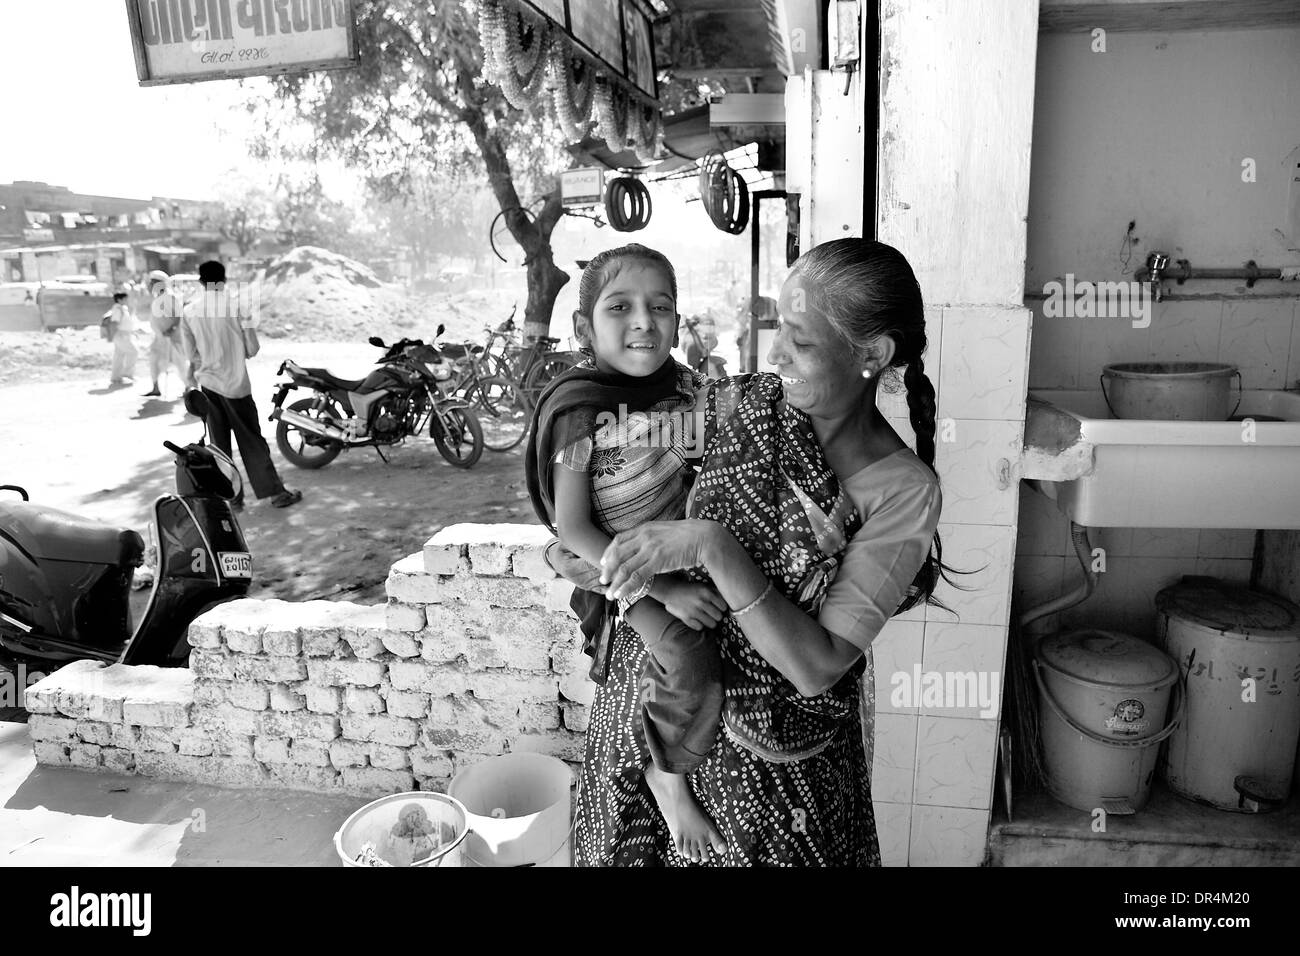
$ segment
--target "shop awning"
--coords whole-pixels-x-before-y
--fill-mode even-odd
[[[145,251],[155,253],[162,256],[169,256],[192,255],[197,254],[197,251],[191,248],[179,246],[171,246],[151,245],[143,247]]]

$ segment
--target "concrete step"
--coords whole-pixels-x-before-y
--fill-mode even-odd
[[[1003,807],[996,809],[990,830],[988,866],[1300,866],[1300,798],[1294,795],[1285,808],[1265,814],[1236,814],[1206,806],[1178,797],[1157,781],[1149,803],[1140,813],[1130,816],[1108,815],[1104,832],[1095,832],[1093,815],[1068,807],[1042,792],[1013,797],[1014,821],[1008,821]]]

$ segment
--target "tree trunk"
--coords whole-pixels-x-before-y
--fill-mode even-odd
[[[465,104],[461,111],[461,118],[471,131],[484,161],[490,185],[511,234],[524,250],[528,289],[528,298],[524,318],[524,339],[529,340],[548,335],[555,301],[559,291],[569,280],[568,274],[556,267],[549,238],[563,211],[558,187],[549,193],[540,213],[534,219],[525,213],[515,187],[505,146],[494,127],[489,129],[484,113],[476,104],[472,73],[463,68],[458,71],[460,91]]]

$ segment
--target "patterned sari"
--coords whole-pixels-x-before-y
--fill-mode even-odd
[[[806,699],[754,650],[735,621],[728,616],[716,631],[722,653],[724,690],[723,727],[704,764],[687,776],[694,795],[726,839],[728,850],[720,865],[867,866],[880,864],[859,715],[860,662],[826,693]],[[706,461],[694,486],[688,516],[716,520],[729,529],[776,588],[814,618],[845,548],[862,521],[825,461],[807,416],[785,404],[777,375],[757,374],[726,379],[709,389],[706,408]],[[578,865],[690,865],[675,852],[668,830],[643,778],[648,754],[639,732],[637,683],[647,654],[636,632],[624,625],[615,634],[607,683],[598,689],[591,713],[579,803],[576,842]]]

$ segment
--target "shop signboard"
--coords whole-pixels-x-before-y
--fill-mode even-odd
[[[349,67],[358,63],[353,0],[125,0],[140,85],[146,86]]]

